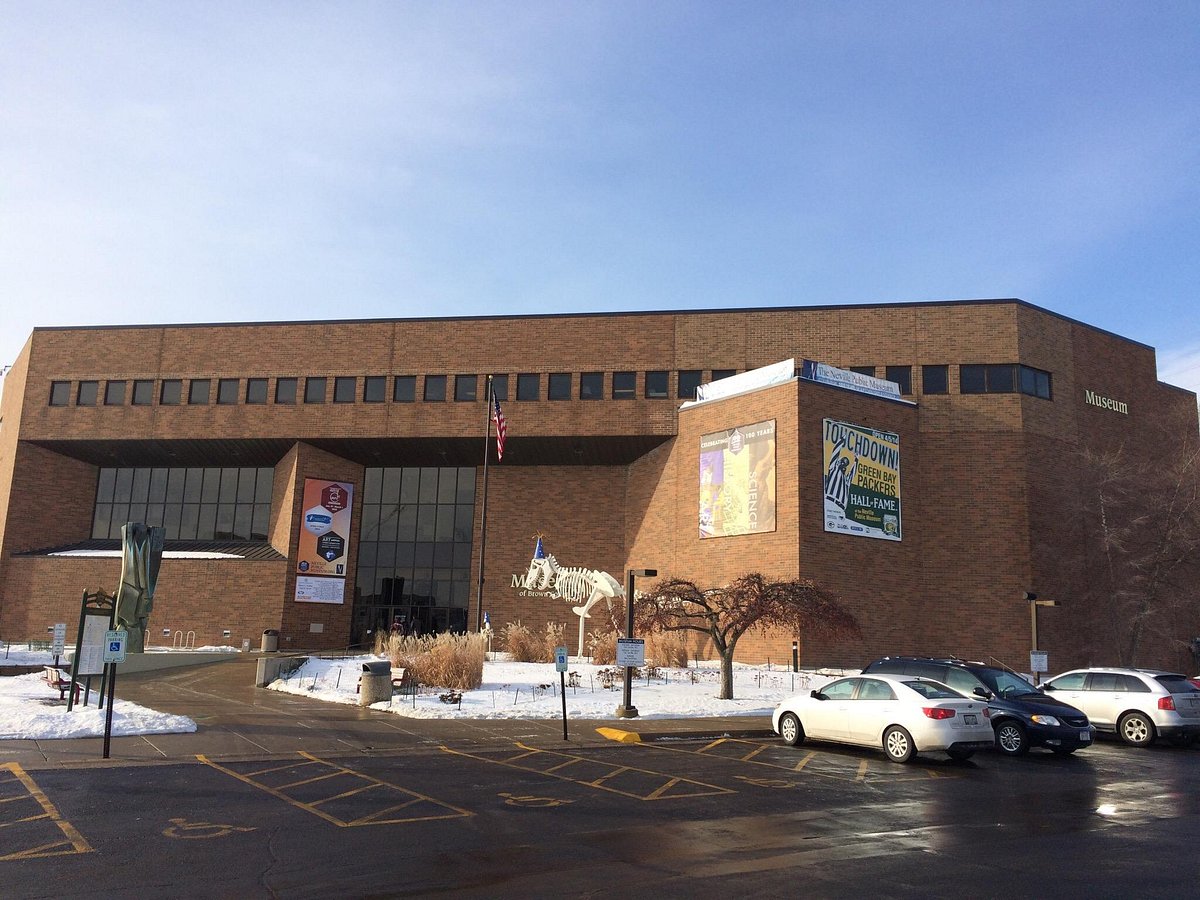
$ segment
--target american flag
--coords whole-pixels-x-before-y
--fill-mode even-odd
[[[492,418],[495,424],[496,430],[496,439],[497,461],[502,460],[506,435],[506,422],[498,399],[493,394],[493,403]]]

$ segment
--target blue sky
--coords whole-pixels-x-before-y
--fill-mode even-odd
[[[1200,51],[1200,3],[1152,3],[576,3],[69,3],[0,1],[0,365],[10,363],[36,325],[268,320],[803,305],[1013,296],[1156,346],[1162,378],[1200,389]]]

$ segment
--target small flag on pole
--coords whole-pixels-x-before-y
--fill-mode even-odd
[[[496,441],[497,461],[502,460],[506,435],[506,422],[498,399],[493,394],[493,403],[492,418],[495,424],[496,430]]]

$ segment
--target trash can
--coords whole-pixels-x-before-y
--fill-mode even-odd
[[[277,652],[279,647],[279,631],[275,629],[265,629],[262,635],[261,642],[261,652]]]
[[[363,663],[359,689],[359,706],[367,706],[381,702],[390,700],[392,695],[391,663],[387,660]]]

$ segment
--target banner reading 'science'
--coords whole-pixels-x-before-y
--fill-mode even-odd
[[[699,533],[701,538],[771,532],[775,530],[775,420],[769,420],[702,436],[700,447]]]
[[[824,468],[824,504],[825,530],[893,541],[901,541],[900,451],[898,435],[826,418],[823,422]]]

